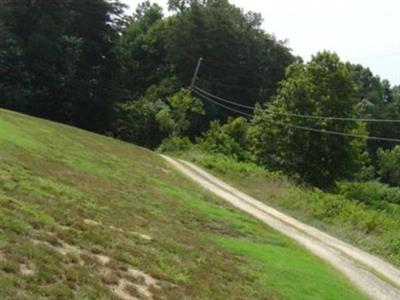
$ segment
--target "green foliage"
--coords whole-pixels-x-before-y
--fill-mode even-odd
[[[119,103],[116,107],[116,114],[115,121],[113,125],[113,131],[116,137],[136,144],[154,149],[158,147],[167,138],[171,137],[172,141],[165,141],[164,147],[170,147],[176,141],[174,137],[182,137],[195,123],[196,117],[203,114],[202,103],[201,101],[191,96],[190,91],[183,89],[169,96],[164,96],[162,92],[166,89],[162,86],[152,86],[147,92],[145,96],[139,100]]]
[[[336,136],[292,128],[291,125],[295,126],[310,127],[321,130],[328,130],[346,133],[352,133],[358,126],[353,122],[338,122],[334,120],[324,119],[297,118],[292,114],[345,117],[354,117],[355,93],[355,88],[349,71],[345,64],[340,61],[337,55],[326,52],[322,52],[313,57],[311,61],[306,64],[300,63],[290,66],[287,71],[287,77],[281,84],[278,94],[267,107],[269,111],[258,108],[253,121],[252,135],[254,152],[260,163],[275,170],[282,170],[290,174],[297,175],[307,182],[322,187],[330,186],[337,179],[349,176],[354,172],[353,168],[360,164],[355,161],[360,155],[355,152],[364,151],[361,144],[355,145],[352,138],[341,136]]]
[[[170,134],[161,130],[158,118],[158,114],[165,107],[165,103],[161,100],[153,101],[148,98],[143,98],[139,100],[123,103],[116,105],[116,120],[113,126],[113,131],[116,137],[126,141],[154,149]]]
[[[23,57],[22,51],[18,44],[14,39],[7,37],[5,33],[0,33],[0,106],[16,110],[27,110],[32,90],[30,74],[27,70]]]
[[[348,65],[351,71],[353,80],[356,84],[357,90],[357,98],[358,102],[357,109],[358,117],[362,118],[385,119],[400,119],[400,103],[396,92],[396,88],[391,89],[389,82],[385,80],[382,80],[371,72],[369,68],[366,68],[360,65]],[[367,129],[371,136],[382,137],[391,137],[393,138],[400,137],[400,127],[398,124],[384,123],[378,123],[372,122],[367,124]],[[375,166],[377,165],[377,152],[379,148],[390,149],[394,146],[392,142],[374,140],[368,143],[368,149]]]
[[[7,1],[1,4],[0,15],[0,59],[2,67],[0,69],[0,106],[72,124],[102,133],[110,127],[114,101],[121,95],[118,86],[119,65],[114,54],[114,44],[118,36],[117,25],[120,21],[122,6],[118,1],[110,2],[103,0],[90,0],[86,1],[72,0],[66,4],[59,0],[53,1]]]
[[[187,151],[189,151],[193,146],[193,145],[189,139],[190,138],[184,137],[172,136],[167,138],[166,138],[159,147],[157,151],[168,153],[181,153]]]
[[[147,1],[139,5],[129,24],[123,32],[118,47],[119,57],[124,69],[124,84],[130,91],[134,98],[142,97],[149,85],[158,85],[164,80],[171,80],[173,88],[185,87],[189,85],[195,67],[199,57],[204,57],[204,61],[200,71],[198,83],[213,92],[217,91],[228,97],[233,97],[244,103],[251,105],[272,95],[278,81],[283,78],[285,68],[295,60],[289,50],[283,42],[278,41],[272,36],[261,30],[261,15],[250,12],[246,13],[225,0],[216,0],[212,1],[170,1],[169,8],[176,13],[171,16],[165,18],[160,7]],[[214,105],[206,106],[207,115],[192,134],[197,135],[208,128],[209,120],[216,120],[225,121],[230,114]],[[243,85],[245,89],[228,87],[227,85]]]
[[[372,74],[370,70],[359,65],[343,64],[335,55],[325,52],[317,55],[306,65],[293,56],[286,44],[261,29],[262,17],[258,13],[246,12],[224,0],[201,1],[193,0],[169,0],[170,15],[166,16],[160,6],[147,1],[139,4],[131,17],[124,16],[124,6],[118,1],[94,0],[42,1],[2,1],[0,12],[0,106],[59,121],[94,131],[108,134],[154,149],[168,137],[164,144],[170,148],[181,148],[179,137],[186,136],[192,141],[198,138],[203,149],[211,153],[220,153],[242,160],[258,158],[258,162],[275,170],[281,170],[304,181],[320,186],[330,186],[336,179],[353,177],[358,180],[372,179],[377,165],[377,148],[391,149],[393,144],[375,141],[365,143],[360,140],[298,130],[286,126],[292,125],[364,135],[399,137],[400,125],[372,123],[366,125],[332,120],[300,119],[278,114],[285,113],[346,117],[355,116],[366,118],[400,119],[400,87],[391,88],[389,83]],[[186,90],[176,91],[189,84],[199,57],[204,58],[196,84],[211,92],[250,106],[266,101],[274,101],[267,107],[276,113],[270,115],[259,110],[250,129],[243,119],[226,122],[233,114],[208,102],[204,106]],[[389,178],[388,171],[382,171],[385,182],[398,185],[399,179]]]
[[[200,147],[205,151],[209,153],[221,154],[240,160],[246,160],[250,159],[249,146],[249,140],[248,135],[249,125],[245,118],[240,117],[235,119],[229,119],[227,123],[222,125],[217,121],[211,122],[209,130],[203,134],[203,135],[198,141]]]
[[[369,206],[382,209],[386,209],[390,211],[394,207],[389,204],[395,204],[400,205],[400,189],[391,187],[376,181],[371,181],[369,182],[341,182],[337,183],[337,186],[339,194],[343,195],[347,198],[352,200],[356,200],[365,203]],[[400,209],[400,206],[397,208]]]
[[[169,133],[174,136],[181,136],[188,132],[191,126],[195,126],[195,118],[199,115],[204,115],[203,105],[200,100],[191,96],[191,92],[186,89],[181,89],[180,91],[169,97],[166,100],[167,105],[157,114],[156,118],[159,123],[162,130]]]
[[[393,150],[385,150],[379,149],[377,154],[378,156],[378,162],[379,168],[378,172],[384,182],[396,186],[400,186],[400,146],[396,146]]]
[[[122,35],[117,45],[118,58],[123,68],[123,75],[120,79],[123,81],[124,87],[128,89],[132,98],[137,98],[143,96],[148,88],[153,85],[157,85],[169,76],[169,68],[165,61],[166,54],[164,45],[165,43],[164,34],[166,26],[166,22],[163,16],[162,8],[156,4],[151,4],[148,0],[138,5],[134,14],[130,22],[123,31]]]
[[[353,139],[350,144],[350,156],[348,168],[349,173],[354,180],[363,181],[373,180],[375,177],[375,169],[372,165],[371,159],[370,155],[368,151],[367,140],[359,138],[360,139]],[[366,124],[359,123],[356,128],[352,132],[353,134],[361,136],[368,136],[368,133]]]
[[[392,95],[395,103],[396,102],[398,105],[400,102],[400,85],[396,85],[398,86],[394,86],[392,90]]]
[[[201,152],[191,152],[186,154],[185,152],[184,157],[197,163],[198,164],[203,166],[218,173],[229,174],[239,174],[242,176],[267,176],[273,178],[279,178],[284,176],[276,172],[269,172],[263,168],[252,162],[248,162],[240,161],[232,157],[221,154],[212,154]]]

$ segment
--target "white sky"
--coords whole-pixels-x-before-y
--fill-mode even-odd
[[[358,63],[370,67],[372,71],[383,79],[387,79],[393,84],[400,84],[400,19],[399,15],[400,7],[400,0],[394,0],[272,0],[229,0],[235,5],[244,9],[261,13],[264,19],[263,27],[267,32],[275,34],[278,39],[283,40],[287,39],[290,47],[295,55],[299,55],[307,60],[318,51],[325,50],[335,51],[345,60],[349,60],[354,63]],[[133,8],[142,1],[132,0],[122,0]],[[166,8],[167,0],[155,0],[155,2]]]

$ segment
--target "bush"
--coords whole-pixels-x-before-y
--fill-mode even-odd
[[[339,194],[344,196],[349,199],[358,201],[363,202],[371,206],[376,207],[382,208],[386,207],[388,203],[400,204],[400,189],[391,187],[376,181],[371,181],[369,182],[341,182],[337,184]]]
[[[193,145],[189,139],[190,138],[184,137],[182,138],[177,136],[173,136],[164,140],[158,149],[161,152],[182,152],[189,151],[193,146]]]
[[[166,106],[157,114],[156,118],[162,129],[171,133],[171,136],[182,136],[186,134],[195,123],[194,121],[197,117],[205,114],[202,103],[199,99],[192,97],[191,92],[186,89],[182,89],[166,99]]]
[[[113,125],[113,132],[116,137],[123,140],[153,149],[159,145],[163,139],[167,137],[169,133],[162,130],[156,116],[165,106],[164,102],[160,100],[156,101],[146,98],[141,98],[143,99],[123,103],[116,106],[116,120]]]
[[[399,228],[398,223],[393,227],[393,223],[398,222],[392,216],[386,220],[388,215],[373,208],[366,204],[353,201],[349,201],[349,199],[343,195],[338,195],[326,193],[318,190],[312,191],[306,191],[294,188],[289,195],[279,200],[282,206],[291,210],[296,210],[296,213],[301,215],[306,216],[307,220],[312,220],[321,224],[333,226],[332,228],[336,230],[341,230],[361,233],[366,234],[372,233],[379,234],[385,233],[387,228],[394,229],[389,233],[392,234],[395,229]]]
[[[187,132],[190,128],[192,119],[204,113],[201,101],[192,97],[188,90],[182,89],[168,97],[164,95],[164,91],[162,86],[152,86],[147,90],[146,95],[138,100],[121,103],[117,104],[115,108],[115,121],[113,125],[113,135],[118,138],[133,143],[153,149],[158,147],[166,138],[171,137],[181,136]],[[178,145],[170,145],[179,141],[175,139],[174,141],[164,141],[168,146],[174,148]],[[184,141],[187,145],[188,140]],[[183,146],[180,140],[180,146]]]
[[[228,156],[241,161],[248,160],[250,159],[250,153],[248,150],[248,122],[243,118],[239,118],[235,119],[230,119],[227,124],[222,125],[217,121],[211,122],[210,128],[198,141],[199,145],[203,151],[210,153],[221,154]]]
[[[194,159],[194,161],[207,168],[222,173],[230,173],[243,175],[250,176],[255,176],[259,174],[267,173],[267,171],[261,167],[260,167],[253,163],[249,162],[239,162],[233,158],[222,154],[210,155],[197,155]]]
[[[400,146],[396,146],[393,150],[389,150],[385,151],[380,148],[377,153],[378,155],[378,164],[379,168],[378,172],[384,182],[394,186],[400,186]]]

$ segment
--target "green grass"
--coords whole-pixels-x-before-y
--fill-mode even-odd
[[[309,253],[295,243],[258,221],[231,207],[221,200],[205,192],[176,172],[157,155],[144,149],[74,128],[7,111],[0,110],[0,299],[119,299],[111,290],[123,279],[130,283],[123,292],[132,296],[139,294],[135,284],[148,288],[156,299],[366,299],[363,295],[331,267]],[[146,274],[157,281],[158,288],[146,285],[144,277],[131,272],[129,267]]]
[[[347,289],[342,289],[343,282],[340,280],[331,280],[335,277],[335,273],[331,270],[326,270],[325,266],[317,263],[314,258],[307,254],[296,246],[290,243],[283,245],[268,243],[256,243],[252,241],[218,237],[215,240],[221,245],[237,254],[249,257],[256,267],[255,273],[260,284],[268,284],[274,292],[278,292],[286,299],[310,300],[313,299],[344,299],[349,297],[352,299],[364,299],[359,294]],[[324,287],[323,295],[319,292],[321,287]],[[277,263],[275,259],[278,255],[281,260]]]
[[[339,187],[342,194],[327,193],[316,189],[305,188],[294,184],[280,174],[271,172],[253,164],[240,162],[221,156],[213,156],[192,151],[190,154],[184,154],[185,158],[191,160],[208,169],[236,187],[259,200],[283,211],[296,218],[332,234],[369,252],[380,256],[400,267],[400,205],[394,203],[397,190],[385,188],[381,185],[369,183],[341,183]]]

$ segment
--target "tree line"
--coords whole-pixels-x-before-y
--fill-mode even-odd
[[[225,0],[169,0],[168,7],[170,14],[166,15],[161,7],[148,1],[141,3],[130,17],[125,14],[126,7],[118,1],[92,0],[12,0],[0,2],[0,106],[106,134],[153,149],[160,147],[165,150],[189,147],[195,142],[207,151],[222,153],[244,160],[253,160],[271,169],[284,171],[314,185],[327,186],[339,178],[372,178],[379,175],[379,165],[386,153],[387,161],[394,161],[397,152],[391,152],[395,144],[387,141],[369,141],[343,136],[333,136],[299,129],[289,125],[354,134],[400,138],[400,126],[395,123],[340,122],[327,119],[300,119],[293,115],[305,115],[386,119],[400,119],[400,87],[391,87],[388,81],[382,80],[365,67],[340,61],[338,56],[329,52],[318,53],[307,64],[293,54],[287,44],[261,29],[263,17],[256,13],[243,11]],[[256,109],[251,120],[239,118],[240,114],[203,100],[186,89],[190,84],[199,57],[204,58],[196,84],[208,92]]]

